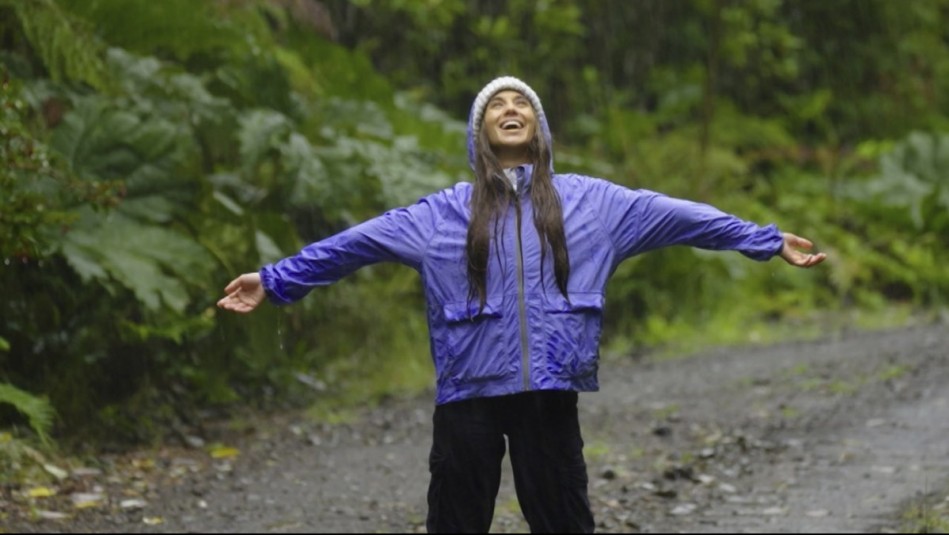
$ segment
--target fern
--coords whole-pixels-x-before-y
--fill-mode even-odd
[[[104,91],[111,86],[103,58],[104,46],[78,19],[63,10],[52,0],[33,0],[28,2],[19,0],[0,0],[0,7],[10,6],[19,20],[24,34],[42,61],[52,79],[57,82],[72,81],[83,82],[94,88]]]
[[[48,400],[34,396],[7,383],[0,383],[0,403],[9,403],[18,411],[28,418],[30,426],[38,435],[45,446],[50,444],[49,433],[52,427],[55,412]]]
[[[232,23],[228,14],[241,8],[225,9],[217,2],[186,0],[58,0],[63,9],[94,26],[96,34],[111,46],[119,47],[138,54],[154,55],[183,62],[196,55],[203,55],[205,59],[219,53],[233,53],[237,58],[253,53],[249,45],[266,27],[263,20],[244,17],[238,24]],[[249,2],[250,7],[259,2]],[[252,8],[244,8],[252,13]]]

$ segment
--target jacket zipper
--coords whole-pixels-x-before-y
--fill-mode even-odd
[[[516,263],[518,282],[518,299],[520,331],[520,339],[522,355],[523,385],[525,390],[531,390],[531,381],[529,349],[527,330],[526,305],[525,293],[523,255],[521,232],[521,223],[522,215],[520,203],[520,196],[516,194],[515,198],[516,232],[517,246]]]

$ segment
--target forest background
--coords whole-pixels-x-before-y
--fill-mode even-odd
[[[555,168],[713,204],[726,211],[811,238],[830,258],[817,270],[793,270],[777,261],[756,264],[739,255],[675,247],[628,260],[614,275],[607,298],[604,358],[825,335],[840,329],[882,327],[945,314],[949,286],[949,0],[599,0],[0,0],[0,436],[6,469],[13,443],[46,447],[160,442],[206,412],[311,407],[315,417],[334,418],[351,406],[422,391],[433,384],[422,293],[417,273],[400,265],[374,265],[289,307],[265,307],[250,317],[223,313],[214,306],[228,280],[339,230],[461,180],[470,180],[463,133],[468,110],[475,93],[495,75],[522,77],[540,93],[555,136]]]

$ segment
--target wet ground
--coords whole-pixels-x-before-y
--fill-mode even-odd
[[[702,532],[715,533],[894,532],[920,529],[903,517],[908,510],[924,511],[944,520],[949,512],[949,325],[933,324],[885,331],[857,332],[816,341],[716,350],[675,360],[627,359],[605,361],[601,367],[601,391],[579,397],[590,478],[590,493],[599,532]],[[128,453],[93,468],[65,473],[50,497],[27,496],[28,489],[6,489],[0,503],[7,532],[424,532],[432,404],[429,394],[417,398],[393,400],[344,425],[316,424],[299,413],[244,417],[240,426],[205,430],[206,436],[192,438],[191,446]],[[517,506],[507,462],[492,533],[528,531]],[[939,523],[922,527],[939,532]]]

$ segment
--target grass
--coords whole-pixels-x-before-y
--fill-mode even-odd
[[[0,485],[14,486],[29,483],[44,484],[56,481],[55,473],[59,471],[58,465],[69,460],[65,458],[48,444],[40,441],[31,434],[15,430],[0,432]]]
[[[348,364],[332,373],[337,377],[337,388],[332,388],[311,405],[306,412],[307,416],[317,421],[333,424],[344,423],[352,420],[363,410],[374,407],[385,400],[394,397],[410,397],[422,394],[432,387],[434,380],[432,368],[429,357],[422,351],[422,358],[417,354],[396,358],[378,360],[372,365],[364,365],[360,371]]]
[[[671,360],[689,357],[710,348],[763,345],[792,341],[812,341],[854,330],[873,330],[906,326],[932,319],[918,316],[910,305],[889,304],[887,308],[879,310],[835,310],[824,313],[815,312],[805,316],[776,321],[740,319],[727,314],[720,314],[710,317],[708,321],[698,325],[690,321],[667,321],[655,318],[643,325],[638,334],[639,339],[648,341],[646,346],[621,333],[611,337],[605,342],[603,353],[606,358],[618,358],[645,350],[658,360]]]
[[[667,420],[676,417],[680,411],[681,407],[677,404],[668,404],[653,410],[653,417],[658,420]]]
[[[607,456],[611,453],[612,449],[608,443],[595,441],[593,442],[589,442],[585,444],[583,450],[584,458],[589,462],[601,459]]]
[[[901,526],[899,530],[902,533],[949,533],[949,495],[942,502],[934,505],[926,504],[914,504],[902,513]]]
[[[898,379],[906,375],[910,370],[906,365],[892,365],[879,373],[877,377],[881,381],[885,381]]]
[[[797,418],[801,414],[800,410],[790,406],[784,406],[780,408],[781,414],[783,418],[788,419],[792,419]]]

